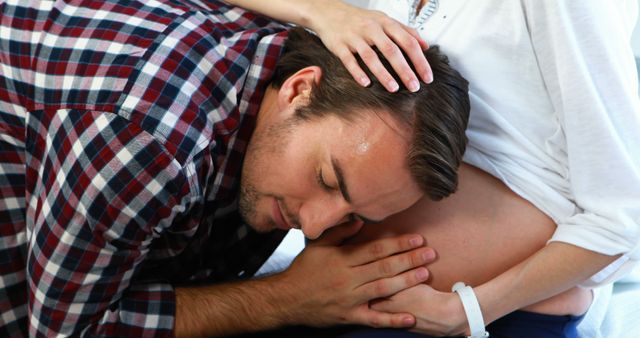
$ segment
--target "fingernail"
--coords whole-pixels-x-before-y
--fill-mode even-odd
[[[390,90],[390,91],[394,92],[398,91],[399,87],[398,83],[394,81],[390,81],[389,83],[388,81],[388,87]]]
[[[414,236],[410,238],[409,243],[413,246],[418,246],[422,245],[423,242],[423,238],[420,236]]]
[[[426,73],[422,76],[425,83],[432,83],[433,81],[433,74],[429,73]]]
[[[428,261],[432,260],[434,257],[434,252],[430,250],[425,250],[427,251],[422,252],[421,257],[424,259],[422,260]]]
[[[423,281],[421,280],[426,280],[428,276],[428,273],[426,269],[418,269],[415,274],[417,279]]]
[[[409,90],[412,92],[416,92],[420,89],[420,85],[418,81],[416,80],[411,80],[409,84]]]
[[[370,85],[371,83],[369,78],[367,77],[360,77],[359,81],[361,85],[366,87]]]
[[[413,317],[407,316],[402,319],[402,324],[407,326],[411,326],[414,325],[414,321]]]

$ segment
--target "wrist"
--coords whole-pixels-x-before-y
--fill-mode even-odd
[[[331,24],[340,13],[348,11],[351,6],[341,1],[331,0],[315,0],[313,1],[301,1],[302,4],[298,7],[297,20],[299,21],[293,22],[307,28],[319,34],[324,29],[331,26]]]
[[[295,18],[293,18],[292,23],[305,27],[314,31],[318,28],[317,19],[319,14],[318,11],[318,6],[316,1],[300,1],[296,11]]]
[[[444,318],[449,318],[449,332],[446,332],[447,336],[456,336],[469,335],[470,332],[466,315],[462,304],[459,297],[454,291],[448,294],[447,302],[445,302],[443,308],[446,312]]]
[[[305,298],[305,292],[300,289],[294,277],[289,274],[287,269],[284,271],[267,278],[272,290],[269,301],[276,308],[274,312],[274,319],[280,326],[291,325],[308,325],[307,321],[308,316],[305,312],[304,300],[308,298],[308,293]]]
[[[472,287],[466,285],[462,282],[457,282],[452,286],[452,291],[457,294],[465,316],[467,325],[466,324],[465,335],[469,338],[475,338],[488,337],[489,335],[485,328],[485,322],[479,302]]]

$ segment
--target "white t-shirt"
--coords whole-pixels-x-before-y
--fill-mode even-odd
[[[440,0],[435,13],[416,28],[430,45],[438,44],[451,62],[470,82],[471,113],[468,131],[469,143],[464,160],[498,177],[515,192],[532,203],[555,221],[557,228],[551,240],[565,242],[607,255],[624,254],[619,260],[591,278],[590,284],[600,284],[621,277],[640,259],[640,101],[638,97],[638,79],[630,41],[638,10],[637,0],[595,1],[573,0],[482,0],[476,1]],[[368,8],[380,10],[404,23],[410,24],[409,13],[413,0],[369,0]]]

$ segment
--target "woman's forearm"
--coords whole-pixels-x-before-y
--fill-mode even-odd
[[[572,245],[559,242],[552,242],[524,261],[495,278],[475,288],[475,291],[482,309],[485,322],[489,323],[511,312],[563,292],[575,286],[580,284],[615,260],[618,256],[607,256]]]
[[[244,8],[270,17],[280,21],[292,23],[308,28],[318,33],[324,29],[325,30],[335,21],[340,22],[340,17],[347,16],[345,17],[363,16],[369,12],[350,5],[341,0],[271,0],[267,1],[261,0],[225,0],[230,4]]]
[[[281,21],[294,23],[306,27],[310,27],[313,16],[312,14],[315,6],[317,6],[319,2],[325,3],[330,1],[324,0],[320,1],[298,0],[271,0],[267,1],[261,0],[225,0],[230,4],[242,7],[265,15]],[[337,5],[340,1],[331,1],[331,5]]]

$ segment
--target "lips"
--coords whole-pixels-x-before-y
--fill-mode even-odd
[[[287,222],[281,210],[278,200],[274,198],[273,200],[272,215],[275,222],[278,227],[279,228],[285,230],[289,230],[292,228]]]

